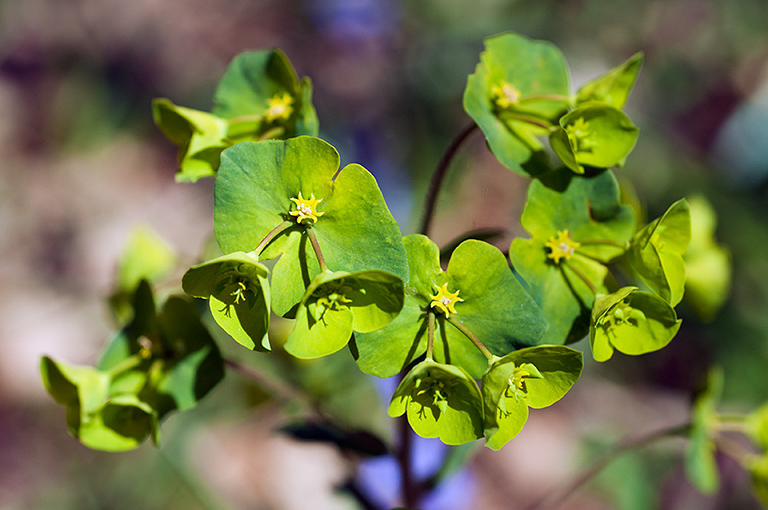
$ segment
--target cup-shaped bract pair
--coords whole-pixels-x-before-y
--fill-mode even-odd
[[[243,252],[234,252],[190,268],[183,277],[182,284],[184,291],[191,296],[208,299],[211,313],[216,322],[239,343],[250,349],[261,351],[270,351],[268,335],[270,320],[270,291],[268,279],[268,269],[253,256]]]
[[[532,235],[531,239],[516,238],[510,246],[510,258],[515,269],[529,285],[532,295],[549,323],[549,328],[540,343],[561,344],[577,341],[589,332],[590,312],[596,293],[609,293],[604,281],[610,276],[605,264],[624,254],[626,245],[634,232],[634,214],[630,206],[620,204],[618,183],[610,171],[605,171],[591,177],[580,177],[566,169],[561,169],[531,183],[521,220],[523,227]]]
[[[354,273],[326,271],[320,274],[311,282],[299,306],[296,316],[296,323],[285,344],[285,350],[297,358],[314,358],[324,356],[340,350],[347,344],[353,332],[368,332],[382,328],[391,322],[398,315],[404,304],[403,281],[394,275],[381,271],[362,271]]]
[[[538,137],[545,137],[570,106],[568,73],[563,54],[552,44],[545,41],[537,41],[512,33],[506,33],[485,39],[485,50],[481,55],[474,74],[469,76],[463,98],[464,109],[482,130],[492,151],[499,161],[508,168],[523,175],[530,175],[522,165],[531,159],[533,154],[542,151],[543,146]]]
[[[508,264],[500,250],[487,243],[475,240],[464,241],[453,251],[446,272],[441,269],[439,248],[424,235],[408,235],[404,240],[411,275],[406,285],[403,310],[392,323],[382,329],[368,333],[355,333],[352,351],[361,370],[380,377],[388,377],[400,372],[427,350],[429,314],[434,314],[436,323],[433,345],[433,357],[436,361],[460,366],[478,380],[487,366],[486,358],[458,327],[466,328],[480,340],[494,355],[502,356],[515,349],[537,344],[546,329],[546,323],[537,305],[509,269]]]
[[[200,178],[215,175],[220,163],[220,154],[226,148],[240,142],[279,138],[284,139],[301,135],[316,135],[318,131],[317,115],[311,102],[312,88],[310,80],[306,77],[299,80],[290,62],[281,50],[268,50],[245,52],[239,55],[230,63],[217,88],[214,99],[215,104],[211,113],[178,106],[166,99],[156,99],[153,103],[153,115],[156,124],[171,142],[179,147],[179,172],[176,177],[178,181],[195,181]]]
[[[638,355],[656,351],[666,346],[676,334],[681,323],[671,305],[663,299],[652,293],[640,291],[635,287],[629,286],[609,295],[598,295],[593,305],[590,332],[590,343],[594,359],[598,361],[606,361],[613,355],[614,349],[625,354]]]
[[[686,270],[683,255],[687,250],[691,237],[690,209],[686,200],[681,199],[670,206],[664,215],[647,225],[633,237],[628,255],[630,263],[645,284],[673,306],[677,305],[682,299],[686,277]]]
[[[272,271],[271,292],[271,308],[277,315],[294,318],[312,280],[322,272],[319,261],[320,253],[329,270],[353,273],[364,271],[385,271],[404,281],[408,275],[407,261],[399,227],[389,211],[374,177],[360,165],[350,164],[339,171],[340,156],[333,147],[321,139],[309,137],[298,137],[283,141],[244,142],[224,151],[215,184],[214,233],[223,253],[258,251],[254,254],[261,260],[279,258]]]
[[[475,381],[470,374],[458,366],[440,363],[427,359],[417,365],[406,375],[398,386],[392,398],[389,408],[389,416],[396,417],[405,414],[413,430],[419,435],[426,438],[439,438],[444,444],[455,445],[462,444],[483,437],[483,407],[481,393]]]
[[[87,447],[105,451],[123,451],[135,448],[151,435],[156,441],[158,429],[158,413],[148,404],[140,400],[136,394],[123,391],[120,385],[113,385],[110,375],[89,366],[77,366],[55,361],[45,355],[41,361],[41,374],[45,388],[57,403],[66,407],[66,417],[69,433]]]
[[[552,132],[549,138],[552,149],[569,169],[578,174],[583,174],[586,166],[598,168],[607,168],[613,166],[622,166],[626,158],[634,147],[638,134],[638,130],[627,116],[620,110],[606,103],[596,102],[588,102],[577,106],[576,108],[559,119],[559,127]]]
[[[527,419],[530,408],[538,409],[550,406],[562,398],[579,378],[583,367],[582,353],[564,346],[536,346],[518,350],[490,362],[488,367],[482,378],[482,392],[484,404],[484,432],[487,446],[497,451],[521,431]]]

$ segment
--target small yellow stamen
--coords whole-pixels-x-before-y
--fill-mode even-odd
[[[313,222],[317,221],[318,217],[323,215],[325,213],[317,211],[317,205],[324,199],[315,199],[313,192],[309,199],[304,199],[301,192],[299,192],[298,198],[291,198],[291,200],[295,202],[297,209],[289,212],[292,216],[298,217],[296,218],[297,224],[307,219]]]
[[[589,139],[592,133],[588,130],[589,122],[580,117],[564,128],[572,144],[574,152],[585,151],[593,147],[595,142]]]
[[[562,231],[558,231],[556,236],[552,236],[544,245],[551,250],[547,255],[548,258],[553,259],[555,263],[560,263],[561,259],[569,260],[576,250],[581,244],[571,239],[567,229]]]
[[[504,109],[509,108],[519,103],[521,94],[520,91],[510,84],[506,82],[501,82],[501,84],[492,86],[491,91],[492,99],[499,108]]]
[[[289,93],[285,92],[281,95],[277,94],[267,101],[267,107],[264,114],[265,119],[269,122],[272,122],[279,119],[287,120],[293,112],[293,106],[294,100]]]
[[[458,290],[454,293],[450,293],[447,289],[447,282],[441,287],[435,286],[438,290],[437,294],[433,296],[431,294],[432,301],[429,307],[438,307],[448,318],[451,313],[457,313],[455,309],[455,304],[464,300],[458,297],[459,291]]]

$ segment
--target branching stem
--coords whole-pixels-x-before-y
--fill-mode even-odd
[[[457,320],[446,316],[446,320],[453,325],[467,337],[481,352],[487,360],[491,360],[494,356],[484,345],[464,324]]]
[[[597,295],[597,289],[595,285],[589,280],[583,272],[571,264],[566,262],[562,267],[566,266],[587,285],[593,294]]]
[[[328,267],[326,263],[320,248],[319,243],[315,234],[311,226],[307,226],[306,231],[308,235],[322,272],[328,271]]]
[[[462,144],[474,130],[479,127],[474,122],[466,128],[454,139],[446,150],[438,164],[431,179],[425,201],[425,207],[424,214],[419,232],[425,235],[428,235],[431,225],[438,196],[448,169],[456,153]]]
[[[285,220],[277,226],[265,236],[252,252],[258,257],[260,253],[274,238],[285,230],[294,223],[290,221]]]
[[[433,359],[433,352],[435,329],[435,315],[431,308],[428,312],[428,331],[427,344],[426,359],[431,360]]]

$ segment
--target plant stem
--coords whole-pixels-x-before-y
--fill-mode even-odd
[[[419,232],[424,235],[428,235],[433,217],[438,195],[442,186],[448,168],[456,153],[461,145],[478,126],[474,122],[463,130],[451,143],[444,153],[435,170],[431,179],[425,201],[425,210],[421,225]]]
[[[256,254],[257,258],[260,253],[269,243],[273,239],[279,234],[289,227],[293,222],[285,220],[268,233],[256,247],[252,252]]]
[[[582,245],[607,245],[619,247],[625,250],[629,248],[629,242],[622,243],[617,241],[609,240],[583,240],[578,243]]]
[[[515,120],[528,123],[547,130],[551,130],[555,127],[545,122],[532,117],[511,112],[503,112],[503,120]]]
[[[266,131],[259,137],[258,141],[263,141],[275,137],[281,136],[285,132],[285,128],[281,126],[276,126]]]
[[[593,294],[597,295],[597,290],[595,286],[586,276],[583,272],[572,265],[567,263],[563,266],[561,268],[566,266],[584,282],[589,288]]]
[[[523,103],[527,101],[542,100],[564,101],[569,102],[570,98],[569,96],[554,94],[540,94],[538,95],[531,95],[523,97],[518,102]]]
[[[453,325],[467,337],[481,352],[487,360],[491,360],[494,356],[482,343],[464,324],[457,320],[446,316],[446,320]]]
[[[298,401],[309,406],[309,407],[314,408],[313,404],[305,394],[290,386],[275,381],[258,372],[231,359],[224,359],[224,362],[227,367],[237,372],[241,375],[255,382],[274,396],[285,401]]]
[[[551,510],[556,508],[602,471],[606,466],[623,454],[633,450],[641,448],[660,439],[687,434],[690,428],[691,424],[686,424],[656,431],[641,437],[625,439],[621,441],[565,485],[559,489],[554,490],[528,508],[528,510]]]
[[[428,312],[428,341],[427,345],[426,358],[428,360],[433,360],[433,351],[435,328],[435,315],[431,308]]]
[[[306,231],[308,235],[322,272],[328,271],[328,268],[323,256],[316,236],[311,226],[307,226]]]
[[[139,354],[135,354],[123,360],[108,370],[107,369],[107,374],[113,377],[119,374],[132,369],[138,366],[148,358],[142,358]]]

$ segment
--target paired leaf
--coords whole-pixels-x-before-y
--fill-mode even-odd
[[[380,271],[364,271],[351,273],[342,272],[325,272],[318,275],[309,286],[299,306],[294,327],[285,345],[285,350],[294,356],[301,358],[314,358],[324,356],[340,350],[348,343],[353,331],[368,332],[382,328],[395,319],[403,306],[404,297],[402,280],[394,275]]]
[[[307,233],[310,227],[316,236],[326,263],[331,270],[354,272],[369,270],[385,271],[405,280],[408,274],[407,262],[399,228],[387,207],[374,177],[360,165],[350,164],[337,173],[340,159],[335,149],[323,140],[309,137],[299,137],[288,140],[238,144],[223,153],[221,166],[215,186],[214,231],[219,244],[225,253],[240,251],[251,252],[274,229],[285,222],[290,222],[288,228],[274,238],[259,255],[259,259],[270,259],[282,255],[273,269],[272,284],[272,308],[278,315],[292,317],[308,286],[320,269]],[[296,201],[300,196],[306,199],[313,196],[318,200],[317,211],[323,214],[315,220],[296,221]]]
[[[484,432],[486,439],[486,446],[498,450],[521,431],[527,419],[529,406],[536,409],[549,406],[562,398],[579,378],[583,367],[582,355],[579,351],[563,346],[537,346],[518,350],[492,362],[484,374],[482,380],[482,391],[485,409],[484,418]]]
[[[405,289],[405,301],[402,312],[390,325],[375,332],[355,335],[353,351],[361,371],[386,378],[397,373],[426,351],[428,311],[432,310],[437,316],[433,355],[436,361],[458,365],[474,377],[479,379],[487,364],[484,356],[451,321],[459,322],[477,336],[492,353],[501,356],[517,348],[536,344],[547,327],[539,309],[509,269],[503,254],[496,248],[484,242],[473,240],[464,241],[454,251],[445,272],[441,270],[439,248],[425,236],[411,235],[404,238],[410,269],[410,277]],[[450,294],[458,293],[458,300],[453,303],[454,311],[447,315],[436,306],[431,305],[444,287]]]
[[[590,102],[578,106],[560,119],[560,127],[550,134],[550,143],[553,149],[567,167],[577,174],[584,174],[584,166],[607,168],[615,165],[622,166],[626,158],[634,147],[638,134],[638,130],[627,116],[618,109],[605,103]]]
[[[531,293],[549,323],[549,328],[540,343],[555,344],[571,343],[578,340],[588,333],[591,308],[596,294],[585,281],[590,282],[597,292],[607,293],[606,280],[609,274],[603,263],[614,259],[624,253],[624,246],[632,235],[634,228],[634,214],[631,208],[620,203],[618,183],[612,173],[606,171],[592,177],[580,177],[565,169],[561,169],[541,180],[533,181],[529,188],[527,200],[521,219],[522,226],[533,235],[531,239],[514,239],[510,248],[510,258],[515,269],[529,285]]]
[[[544,148],[538,138],[549,134],[549,129],[568,108],[569,81],[565,60],[557,47],[547,41],[535,41],[513,33],[505,33],[485,40],[485,50],[481,55],[474,74],[469,76],[463,98],[464,109],[482,130],[493,153],[507,168],[523,175],[530,175],[530,170],[521,166]]]
[[[311,102],[312,88],[309,78],[303,78],[300,82],[290,62],[281,50],[272,50],[244,52],[233,59],[222,78],[215,93],[215,105],[211,113],[199,111],[175,105],[166,99],[156,99],[153,103],[153,116],[156,124],[173,144],[179,146],[179,171],[177,181],[195,181],[202,177],[213,176],[219,168],[221,150],[240,142],[279,138],[284,139],[301,135],[316,135],[318,131],[317,115]]]
[[[686,277],[686,273],[683,255],[687,249],[691,238],[690,210],[686,199],[681,199],[670,206],[663,216],[650,223],[634,236],[628,253],[630,262],[641,278],[652,290],[674,306],[682,299]]]
[[[425,438],[438,438],[446,444],[455,445],[466,443],[482,437],[483,423],[483,407],[481,393],[473,378],[459,366],[437,363],[430,360],[425,360],[414,367],[399,384],[392,398],[389,409],[389,416],[396,417],[405,414],[411,426],[416,433]]]
[[[605,361],[612,356],[614,349],[626,354],[638,355],[656,351],[666,346],[675,335],[681,324],[674,310],[665,300],[654,294],[640,291],[635,287],[625,287],[609,295],[598,295],[593,305],[590,329],[590,343],[593,355],[596,361]]]
[[[234,252],[190,268],[182,278],[183,290],[193,297],[208,298],[212,316],[221,327],[240,344],[250,349],[262,351],[270,351],[268,335],[270,320],[270,291],[268,279],[268,269],[249,254],[242,252]]]
[[[578,91],[576,95],[576,104],[594,101],[598,101],[606,103],[618,109],[622,109],[635,82],[643,62],[643,52],[637,52],[625,62],[604,74],[584,84]]]

